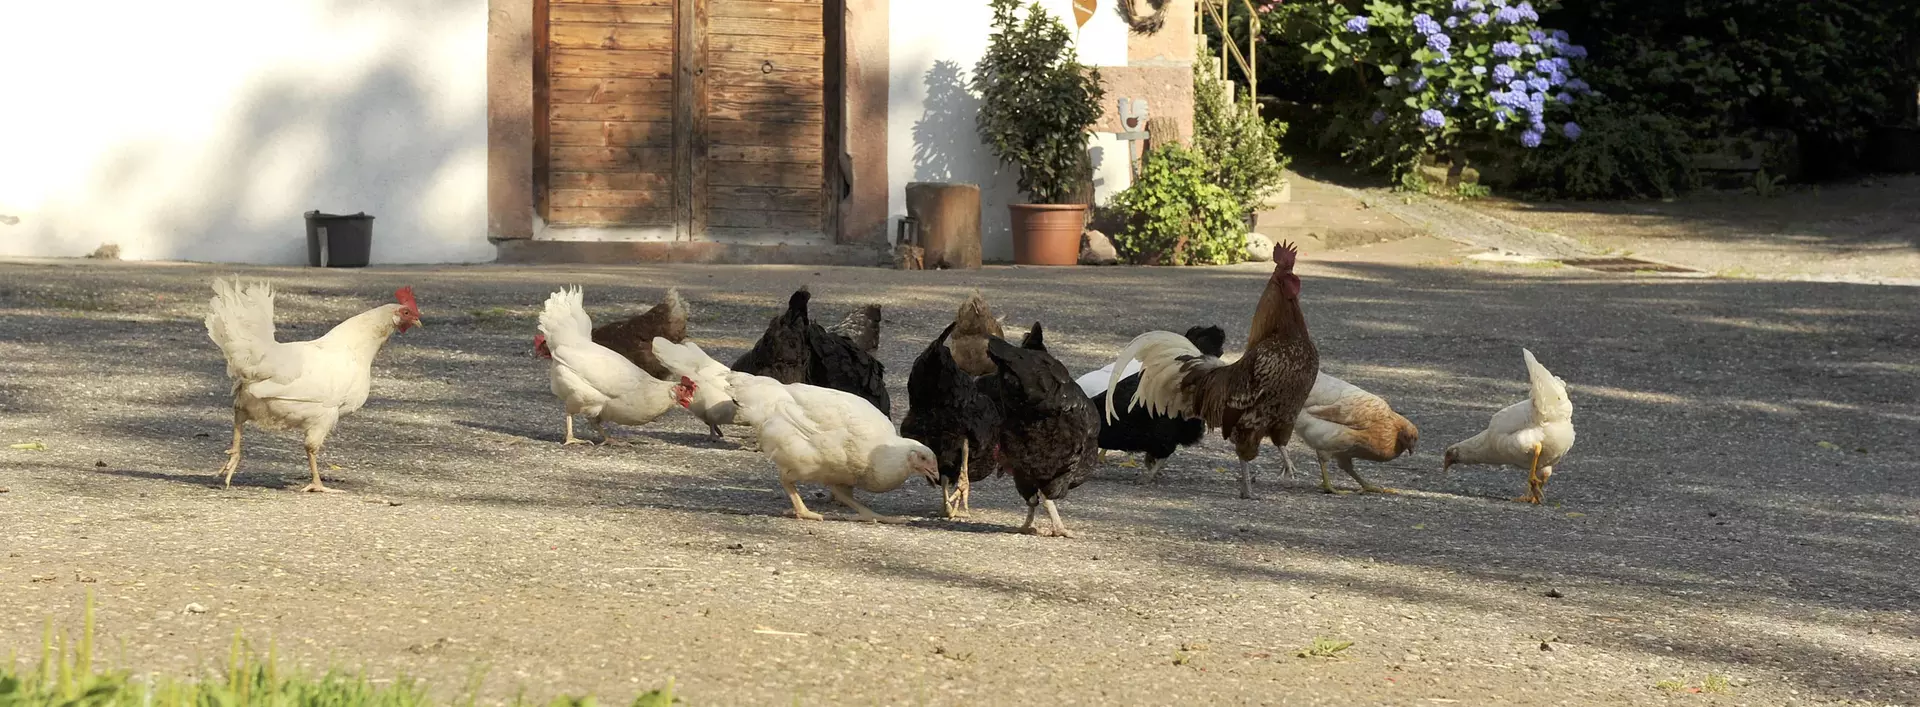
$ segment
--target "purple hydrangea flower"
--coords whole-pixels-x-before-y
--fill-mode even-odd
[[[1409,83],[1409,92],[1417,92],[1424,91],[1428,84],[1428,79],[1423,76]]]
[[[1535,68],[1540,71],[1546,71],[1552,73],[1557,73],[1570,68],[1566,60],[1560,57],[1550,57],[1536,62]]]
[[[1434,33],[1427,37],[1427,47],[1436,51],[1446,51],[1450,49],[1451,44],[1451,40],[1449,36],[1443,33]]]
[[[1474,65],[1471,70],[1472,74],[1476,76],[1484,76],[1488,73],[1488,69],[1482,65]]]
[[[1536,76],[1526,80],[1527,86],[1535,92],[1543,92],[1549,89],[1551,86],[1547,79]]]
[[[1566,82],[1564,86],[1567,90],[1580,93],[1587,93],[1591,91],[1590,86],[1583,80],[1575,78]]]
[[[1578,140],[1583,131],[1577,123],[1571,122],[1567,122],[1562,127],[1563,134],[1570,140]]]
[[[1486,12],[1476,12],[1469,18],[1472,23],[1479,26],[1485,26],[1491,21],[1491,17]]]
[[[1539,19],[1539,15],[1533,6],[1528,2],[1522,2],[1514,8],[1521,14],[1521,18],[1525,21],[1532,22],[1537,22]]]
[[[1565,30],[1554,30],[1551,35],[1554,40],[1563,43],[1569,42],[1570,36]]]
[[[1376,110],[1370,117],[1371,122],[1376,125],[1382,123],[1387,117],[1386,113],[1381,110]]]
[[[1421,112],[1419,116],[1420,122],[1425,126],[1429,128],[1436,128],[1443,127],[1446,123],[1446,119],[1444,115],[1436,109],[1428,109]]]
[[[1449,89],[1442,93],[1441,99],[1444,105],[1451,107],[1457,107],[1463,95],[1457,90]]]
[[[1412,20],[1412,24],[1416,31],[1423,35],[1431,35],[1441,31],[1441,26],[1429,15],[1425,13],[1421,13],[1414,16]]]
[[[1451,60],[1451,54],[1450,49],[1443,48],[1437,50],[1437,54],[1432,61],[1433,64],[1438,65],[1448,64]]]
[[[1574,104],[1575,98],[1571,93],[1565,92],[1561,92],[1556,95],[1556,100],[1563,104]]]
[[[1514,8],[1501,8],[1496,14],[1496,18],[1501,22],[1505,24],[1518,24],[1522,19],[1522,15],[1520,11]]]
[[[1513,42],[1499,42],[1492,45],[1491,50],[1492,54],[1496,57],[1509,58],[1516,58],[1520,56],[1522,51],[1519,45]]]
[[[1529,87],[1525,81],[1520,79],[1515,79],[1507,84],[1508,89],[1512,91],[1524,94],[1528,92]]]
[[[1557,70],[1549,74],[1546,78],[1549,85],[1556,87],[1566,83],[1566,76]]]
[[[1539,147],[1543,138],[1543,132],[1533,129],[1529,129],[1521,134],[1520,141],[1523,146],[1530,149]]]
[[[1566,57],[1573,59],[1582,59],[1587,58],[1588,52],[1585,47],[1578,45],[1568,45],[1561,50],[1561,54]]]
[[[1502,108],[1495,111],[1495,117],[1498,124],[1504,126],[1510,119],[1510,113],[1506,108]]]
[[[1342,27],[1351,33],[1362,34],[1368,31],[1370,22],[1369,18],[1365,16],[1355,16],[1346,21]]]
[[[1494,67],[1492,74],[1494,80],[1503,85],[1511,83],[1515,78],[1515,70],[1510,64],[1501,64]]]
[[[1457,16],[1450,16],[1444,21],[1444,26],[1448,28],[1457,28],[1461,19]]]
[[[1534,55],[1541,55],[1544,51],[1540,45],[1530,43],[1522,47],[1527,54]]]
[[[1455,0],[1452,4],[1452,9],[1456,12],[1466,12],[1473,8],[1474,3],[1473,0]]]
[[[1532,42],[1539,43],[1544,42],[1547,38],[1547,34],[1543,31],[1538,29],[1534,29],[1529,32],[1529,37]]]

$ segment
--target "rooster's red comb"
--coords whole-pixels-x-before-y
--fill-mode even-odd
[[[398,288],[395,293],[395,297],[398,302],[417,312],[419,308],[417,306],[412,288],[409,286]]]
[[[1274,252],[1274,261],[1276,265],[1276,272],[1290,272],[1296,263],[1298,252],[1297,247],[1289,241],[1281,244]]]

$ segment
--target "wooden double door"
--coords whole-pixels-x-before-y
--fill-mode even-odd
[[[594,229],[637,239],[755,242],[821,239],[832,232],[840,194],[838,109],[840,40],[840,0],[535,0],[536,206],[550,229]]]

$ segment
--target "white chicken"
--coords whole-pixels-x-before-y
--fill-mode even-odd
[[[1359,484],[1364,493],[1394,493],[1392,489],[1377,486],[1362,478],[1352,466],[1355,458],[1382,463],[1412,452],[1418,441],[1418,429],[1380,397],[1321,371],[1293,428],[1294,439],[1314,450],[1319,460],[1321,489],[1328,493],[1341,493],[1333,488],[1328,477],[1328,461],[1334,461]],[[1294,475],[1294,466],[1283,450],[1287,476]]]
[[[317,461],[319,451],[340,418],[363,407],[370,393],[371,362],[392,333],[420,325],[419,312],[410,286],[395,291],[396,304],[385,304],[345,320],[319,339],[296,342],[276,342],[274,321],[274,292],[269,284],[216,279],[205,326],[211,339],[222,349],[233,384],[234,436],[223,470],[223,487],[228,487],[241,462],[243,426],[250,421],[261,428],[302,431],[311,479],[304,492],[333,492],[322,482]]]
[[[939,478],[936,456],[925,444],[899,436],[890,419],[870,402],[851,393],[804,384],[783,384],[774,379],[735,372],[726,375],[741,418],[757,430],[760,449],[773,460],[796,519],[823,520],[823,516],[807,509],[796,487],[799,482],[825,485],[836,500],[857,512],[857,520],[904,524],[907,518],[879,515],[852,497],[854,487],[877,494],[897,489],[914,473],[936,484]]]
[[[737,419],[737,407],[730,394],[731,387],[726,378],[732,371],[707,355],[698,345],[690,341],[678,344],[661,337],[651,339],[652,351],[657,360],[675,375],[687,377],[695,383],[696,391],[687,409],[697,418],[716,430],[721,425],[743,424]]]
[[[683,375],[677,384],[655,379],[625,357],[591,340],[592,322],[584,309],[582,290],[576,286],[554,292],[548,299],[538,321],[541,337],[535,346],[543,357],[550,359],[551,392],[564,403],[567,414],[565,444],[586,443],[573,435],[573,415],[587,415],[604,444],[627,444],[610,436],[603,427],[606,422],[629,425],[645,425],[678,405],[685,408],[696,395],[697,383]]]
[[[1573,407],[1567,395],[1564,381],[1554,376],[1528,351],[1522,349],[1530,380],[1530,397],[1511,405],[1494,414],[1487,429],[1472,437],[1448,447],[1443,456],[1443,474],[1455,464],[1503,465],[1529,470],[1528,494],[1513,500],[1541,504],[1544,487],[1554,468],[1575,443],[1575,432],[1572,422]]]

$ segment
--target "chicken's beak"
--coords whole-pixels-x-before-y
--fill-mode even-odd
[[[937,464],[919,465],[918,470],[930,483],[938,485],[940,480]]]

